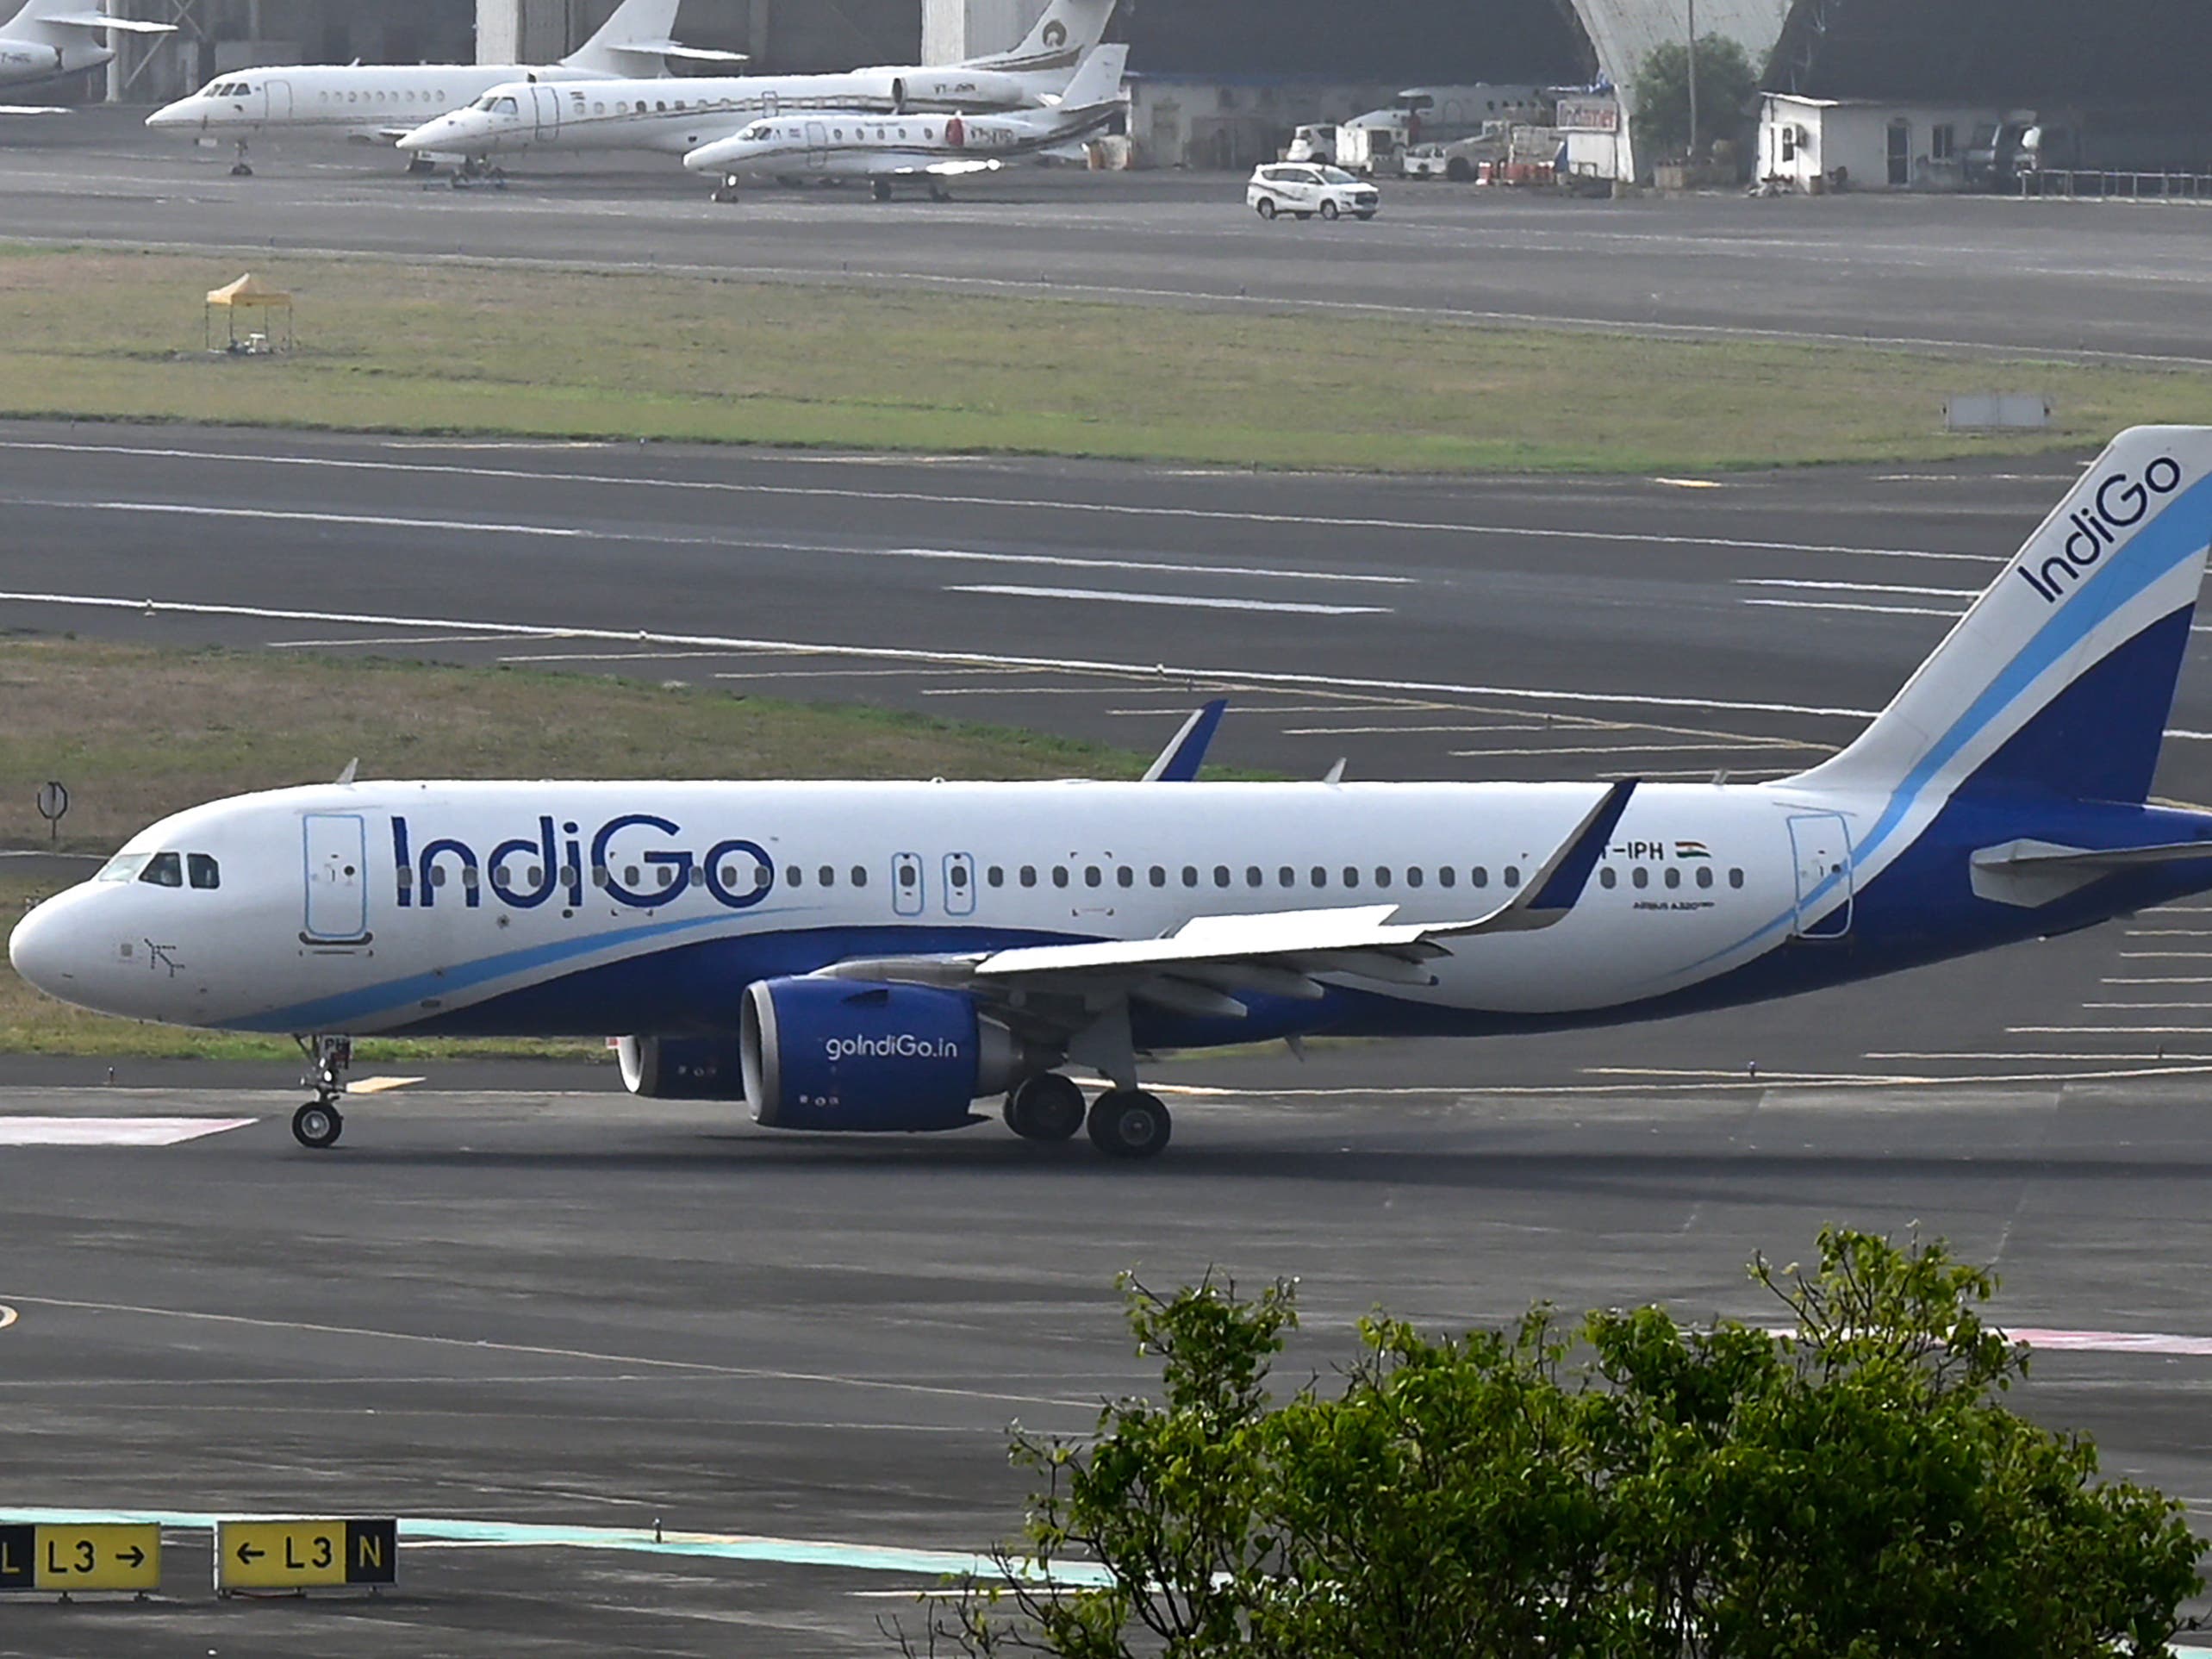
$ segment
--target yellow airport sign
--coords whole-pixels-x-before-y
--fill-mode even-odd
[[[393,1584],[396,1578],[396,1522],[393,1519],[219,1520],[216,1525],[214,1557],[215,1587],[219,1593],[251,1589],[302,1589],[314,1587]]]
[[[161,1564],[159,1525],[151,1523],[85,1523],[76,1524],[0,1525],[0,1590],[59,1593],[93,1591],[153,1592],[159,1587]]]

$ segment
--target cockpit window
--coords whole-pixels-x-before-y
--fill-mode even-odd
[[[153,855],[140,853],[119,853],[106,863],[95,876],[96,882],[121,883],[134,880]]]
[[[160,851],[151,856],[138,878],[140,882],[172,888],[181,888],[184,883],[180,855],[174,851]]]
[[[186,863],[190,885],[196,889],[210,890],[221,888],[221,878],[218,861],[211,855],[195,852],[187,855]]]
[[[513,116],[518,113],[518,102],[513,96],[500,97],[493,106],[495,113]]]

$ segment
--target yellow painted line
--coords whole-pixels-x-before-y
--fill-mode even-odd
[[[346,1092],[349,1095],[369,1095],[391,1091],[418,1084],[427,1080],[421,1077],[376,1076],[359,1079],[348,1082]]]

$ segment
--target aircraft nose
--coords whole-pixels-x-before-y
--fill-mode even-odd
[[[55,902],[49,901],[35,907],[16,925],[8,939],[9,962],[18,975],[37,989],[55,995],[55,986],[67,978],[65,959],[66,954]]]
[[[184,124],[191,118],[181,103],[169,104],[157,109],[145,118],[145,125],[150,128],[165,128]]]

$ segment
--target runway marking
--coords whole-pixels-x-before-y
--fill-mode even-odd
[[[280,650],[439,644],[501,644],[506,636],[500,634],[466,633],[445,635],[426,634],[375,635],[298,639],[270,640],[265,643],[265,648]]]
[[[1610,745],[1455,749],[1448,752],[1452,758],[1490,758],[1684,752],[1731,753],[1744,750],[1773,747],[1823,750],[1827,746],[1783,739],[1729,739],[1692,743],[1634,743]]]
[[[1866,720],[1877,711],[1847,707],[1762,702],[1653,694],[1562,690],[1160,664],[1143,667],[1120,663],[1020,657],[983,652],[846,645],[434,618],[22,590],[0,590],[0,602],[194,615],[223,615],[265,621],[396,627],[416,627],[439,631],[498,631],[516,639],[607,640],[628,644],[648,643],[783,655],[843,656],[857,659],[1023,669],[1060,676],[1089,674],[1138,681],[1165,679],[1275,687],[1398,692],[1432,696],[1482,697],[1618,708],[1656,708]]]
[[[374,1076],[350,1081],[344,1090],[349,1095],[365,1095],[396,1091],[424,1082],[427,1079],[421,1076]]]
[[[1391,608],[1145,593],[1113,589],[1065,589],[999,584],[951,584],[944,591],[988,596],[1107,602],[1175,608],[1328,615],[1391,614]]]
[[[2212,952],[2185,951],[2123,951],[2115,953],[2122,959],[2137,960],[2159,959],[2189,961],[2212,961]]]
[[[2003,558],[1976,553],[1629,532],[1592,531],[1368,516],[1341,516],[1052,499],[869,490],[869,499],[926,505],[1321,527],[1747,551],[1961,561],[1986,565],[2004,563]],[[664,478],[322,456],[263,454],[122,445],[66,444],[47,440],[0,440],[0,451],[9,450],[459,477],[545,483],[691,490],[794,498],[849,500],[863,492],[841,487],[756,483],[719,479]]]
[[[969,1575],[1002,1582],[1000,1569],[988,1554],[857,1542],[805,1539],[735,1532],[665,1530],[657,1537],[654,1529],[534,1524],[446,1518],[402,1517],[396,1521],[401,1539],[409,1544],[452,1547],[572,1549],[901,1574],[936,1580]],[[0,1510],[0,1522],[21,1525],[152,1524],[174,1531],[211,1531],[218,1520],[286,1519],[225,1512],[14,1507]],[[1050,1582],[1089,1587],[1110,1584],[1112,1577],[1103,1567],[1079,1562],[1056,1562]]]
[[[63,1117],[0,1115],[0,1146],[158,1147],[168,1146],[251,1126],[259,1120],[252,1118],[221,1119],[165,1117]]]
[[[2116,1037],[2142,1035],[2183,1035],[2212,1037],[2212,1026],[2023,1026],[2005,1027],[2007,1034],[2103,1035]]]
[[[2125,936],[2130,938],[2173,937],[2203,938],[2212,937],[2212,929],[2195,928],[2129,928]]]
[[[2109,976],[2100,980],[2101,983],[2108,985],[2197,985],[2212,984],[2212,977],[2203,976]]]
[[[2145,1353],[2174,1357],[2212,1357],[2212,1338],[2163,1333],[2058,1330],[2028,1327],[2000,1327],[2009,1338],[2044,1350],[2119,1353]]]
[[[1916,596],[1953,597],[1967,602],[1978,596],[1979,590],[1966,590],[1941,588],[1804,579],[1745,577],[1735,579],[1735,586],[1836,591]]]
[[[2212,1064],[2212,1053],[2199,1055],[2162,1053],[2078,1053],[2040,1051],[1872,1051],[1864,1057],[1870,1060],[1948,1061],[2008,1061],[2106,1063],[2134,1062],[2151,1063],[2200,1060]]]
[[[1908,606],[1770,598],[1747,598],[1742,602],[1748,606],[1829,612],[1849,612],[1875,614],[1935,617],[1955,620],[1964,614],[1964,611]]]
[[[2081,1005],[2085,1011],[2100,1011],[2197,1010],[2212,1009],[2212,1002],[2203,1001],[2089,1001]]]
[[[333,524],[358,527],[440,530],[859,558],[1004,564],[1030,567],[1111,570],[1147,573],[1402,586],[1419,585],[1419,578],[1405,576],[1120,558],[926,548],[874,548],[838,545],[749,541],[721,537],[471,520],[421,519],[388,515],[151,502],[88,501],[8,497],[13,504],[36,508]]]
[[[468,1350],[483,1353],[522,1354],[584,1361],[675,1374],[847,1387],[900,1394],[1049,1406],[1095,1406],[1095,1400],[1070,1400],[854,1376],[614,1353],[564,1347],[512,1343],[156,1306],[17,1294],[13,1301],[23,1306],[147,1318]]]
[[[1740,1070],[1702,1072],[1696,1081],[1613,1082],[1581,1084],[1479,1084],[1390,1087],[1249,1089],[1193,1084],[1147,1083],[1148,1090],[1157,1095],[1246,1104],[1263,1111],[1276,1101],[1309,1100],[1317,1101],[1415,1099],[1475,1101],[1488,1098],[1558,1098],[1689,1094],[1810,1088],[1913,1088],[1933,1090],[1971,1087],[2212,1076],[2212,1055],[2168,1057],[2165,1062],[2085,1070],[2010,1072],[1938,1076],[1841,1073],[1746,1075]],[[1679,1074],[1626,1067],[1591,1067],[1584,1070],[1585,1076],[1668,1078]],[[2128,1034],[2102,1027],[2082,1027],[2086,1035]],[[2024,1057],[2038,1060],[2063,1059],[2067,1057],[2036,1055]]]

